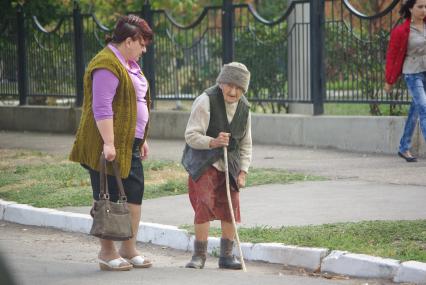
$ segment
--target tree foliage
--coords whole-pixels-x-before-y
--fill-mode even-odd
[[[32,15],[36,15],[41,23],[48,23],[52,15],[57,15],[70,13],[73,7],[73,0],[9,0],[4,1],[0,1],[0,17],[3,18],[7,15],[14,15],[16,12],[15,6],[19,4],[24,5],[26,11]],[[223,0],[150,0],[152,9],[162,9],[166,10],[179,22],[183,24],[189,24],[202,12],[203,7],[222,5]],[[78,0],[77,2],[85,12],[93,12],[101,19],[109,23],[113,22],[118,16],[130,11],[136,12],[141,11],[145,0],[137,0]],[[253,4],[261,16],[267,19],[272,19],[278,17],[287,6],[288,0],[234,0],[233,3],[249,3]]]
[[[378,13],[386,9],[393,1],[394,0],[377,0],[373,1],[369,0],[368,1],[364,0],[351,0],[350,2],[352,6],[360,12],[367,15],[373,15]]]
[[[253,1],[248,1],[246,2],[251,2],[254,6],[258,13],[264,18],[270,21],[278,17],[287,9],[288,5],[289,4],[287,0],[281,1],[259,0],[255,0]]]

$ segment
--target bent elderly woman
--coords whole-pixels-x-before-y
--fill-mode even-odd
[[[136,240],[141,214],[141,207],[144,191],[144,175],[141,159],[145,159],[148,154],[147,134],[150,108],[150,99],[148,83],[137,62],[146,51],[146,46],[153,40],[153,32],[144,20],[134,15],[128,15],[120,18],[116,24],[112,36],[108,41],[107,46],[96,55],[89,63],[84,76],[84,99],[81,120],[70,156],[70,160],[78,162],[89,171],[93,193],[93,199],[98,201],[100,192],[99,163],[99,157],[103,151],[107,161],[117,161],[120,167],[120,176],[122,177],[131,216],[133,239],[121,242],[121,247],[117,250],[112,240],[100,239],[99,265],[102,270],[119,271],[135,268],[145,268],[153,265],[150,261],[142,257],[136,248]],[[108,175],[108,185],[111,201],[117,201],[119,191],[114,176]]]
[[[188,184],[190,201],[194,210],[194,225],[195,231],[194,252],[190,262],[185,267],[190,268],[203,269],[206,259],[207,243],[210,221],[221,220],[222,237],[220,241],[220,250],[219,267],[226,269],[242,269],[241,263],[232,255],[235,233],[227,200],[226,187],[225,167],[223,157],[223,147],[227,146],[228,156],[228,167],[230,176],[231,198],[236,221],[240,223],[239,189],[245,185],[245,181],[252,155],[251,118],[248,101],[243,94],[247,92],[251,74],[243,63],[233,62],[223,66],[214,86],[207,89],[194,101],[185,133],[186,146],[184,152],[182,162],[189,174]]]

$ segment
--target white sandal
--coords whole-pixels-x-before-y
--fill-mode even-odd
[[[137,255],[130,259],[124,258],[126,261],[132,265],[133,265],[134,268],[148,268],[152,266],[152,262],[149,260],[144,258],[139,255]]]
[[[120,257],[120,258],[115,259],[108,261],[106,261],[99,259],[98,260],[100,268],[103,271],[127,271],[129,270],[134,266],[124,259]]]

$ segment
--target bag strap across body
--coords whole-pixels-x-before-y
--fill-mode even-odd
[[[105,158],[105,156],[103,152],[100,157],[100,192],[99,197],[100,199],[109,200],[110,196],[109,195],[107,179],[107,173],[106,171],[107,161]],[[119,190],[119,199],[116,203],[122,203],[127,202],[127,197],[124,191],[124,187],[122,181],[118,164],[115,160],[111,162],[113,167],[114,174]]]

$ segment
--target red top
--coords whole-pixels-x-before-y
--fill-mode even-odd
[[[387,51],[386,60],[385,76],[386,82],[390,84],[394,84],[402,73],[403,64],[406,56],[407,49],[410,30],[411,18],[407,18],[404,23],[400,24],[392,30],[388,47]]]

